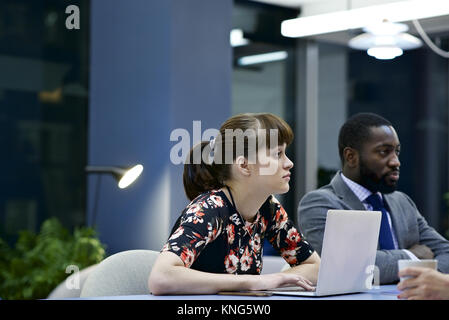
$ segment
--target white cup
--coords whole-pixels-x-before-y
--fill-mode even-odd
[[[419,267],[426,268],[437,269],[438,261],[434,259],[426,259],[424,260],[415,260],[417,261],[411,260],[398,260],[398,267],[399,271],[400,271],[405,268],[410,267]],[[400,277],[400,281],[410,278],[411,277]]]

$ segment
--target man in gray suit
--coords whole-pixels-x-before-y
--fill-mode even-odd
[[[400,151],[400,145],[398,137],[393,127],[389,121],[375,114],[369,113],[360,113],[347,120],[340,130],[338,141],[339,152],[342,163],[342,170],[338,172],[329,184],[317,190],[310,192],[303,197],[299,204],[298,213],[298,224],[302,232],[318,253],[321,253],[326,218],[328,209],[363,210],[374,210],[382,212],[382,217],[379,240],[379,245],[376,256],[376,264],[380,272],[380,284],[387,284],[399,281],[397,263],[398,259],[430,259],[434,258],[438,260],[438,269],[444,273],[449,273],[449,242],[428,225],[412,200],[405,194],[396,190],[400,169],[399,155]]]

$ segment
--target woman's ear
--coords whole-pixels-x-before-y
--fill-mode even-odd
[[[250,176],[251,174],[251,172],[248,164],[248,160],[243,156],[238,156],[235,161],[236,165],[236,169],[237,169],[239,173],[245,176]]]
[[[359,163],[359,154],[357,150],[350,147],[346,147],[343,151],[343,155],[345,162],[346,165],[351,168],[355,168],[358,167]]]

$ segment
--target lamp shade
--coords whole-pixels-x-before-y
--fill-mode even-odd
[[[409,50],[418,48],[422,46],[422,41],[419,39],[407,33],[408,27],[406,24],[398,23],[394,23],[384,20],[383,22],[368,26],[363,29],[366,32],[351,39],[348,44],[350,48],[361,50],[367,50],[368,55],[372,56],[378,59],[385,60],[393,59],[398,56],[402,55],[403,50]]]
[[[418,38],[411,35],[407,33],[401,33],[394,35],[377,35],[370,33],[364,33],[352,38],[349,42],[349,46],[354,49],[363,50],[367,50],[370,48],[380,46],[395,46],[400,48],[404,50],[409,50],[421,47],[423,42]]]
[[[126,168],[115,166],[88,166],[84,169],[87,173],[106,174],[110,174],[114,176],[118,183],[118,187],[122,189],[126,188],[130,185],[139,177],[143,170],[143,166],[140,164],[130,167]]]

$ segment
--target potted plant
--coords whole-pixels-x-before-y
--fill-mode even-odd
[[[21,231],[14,248],[10,247],[0,238],[0,299],[45,299],[51,291],[69,275],[66,271],[67,266],[76,266],[80,270],[86,267],[97,263],[105,258],[105,247],[99,240],[94,229],[88,227],[76,228],[72,234],[55,218],[50,218],[43,223],[38,234],[28,231]]]

